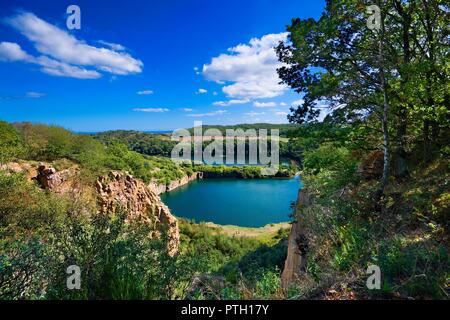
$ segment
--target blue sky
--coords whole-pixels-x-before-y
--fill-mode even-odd
[[[319,17],[325,1],[283,0],[229,0],[225,1],[207,0],[160,0],[146,1],[128,0],[124,6],[110,1],[18,1],[2,0],[0,7],[0,119],[8,121],[28,121],[60,125],[76,131],[100,131],[113,129],[166,130],[193,126],[193,122],[201,120],[206,124],[230,124],[260,122],[285,123],[289,106],[301,97],[280,84],[275,71],[278,63],[272,49],[273,45],[284,40],[286,27],[294,17]],[[66,25],[66,9],[73,3],[81,8],[81,30],[69,30]]]

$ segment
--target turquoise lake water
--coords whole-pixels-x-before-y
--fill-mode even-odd
[[[296,201],[298,190],[300,186],[300,181],[299,177],[288,179],[258,179],[250,180],[228,179],[212,179],[198,180],[169,192],[162,194],[161,198],[175,216],[192,219],[198,222],[212,222],[225,225],[229,224],[247,227],[260,227],[268,224],[289,221],[289,216],[292,212],[291,203]]]

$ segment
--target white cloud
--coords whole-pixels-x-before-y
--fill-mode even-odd
[[[278,105],[282,106],[286,106],[287,104],[284,102],[282,102]]]
[[[83,79],[93,79],[101,77],[100,73],[94,70],[88,70],[84,68],[72,65],[52,59],[46,56],[35,57],[28,54],[16,43],[6,42],[0,42],[0,61],[19,61],[34,64],[41,66],[41,71],[48,74],[56,76],[62,76]]]
[[[40,98],[45,96],[47,94],[39,92],[30,91],[25,93],[26,97],[31,98]]]
[[[200,87],[196,93],[200,94],[204,94],[208,92],[206,89],[201,88]]]
[[[191,108],[180,108],[179,110],[186,112],[191,112],[194,110]]]
[[[262,116],[260,115],[265,115],[265,112],[252,112],[254,111],[246,113],[244,114],[247,115],[251,117]]]
[[[274,102],[261,102],[255,101],[253,104],[253,106],[259,108],[275,107],[278,105]]]
[[[276,71],[281,65],[277,58],[274,48],[279,42],[287,40],[287,33],[281,33],[279,34],[270,34],[266,35],[261,38],[254,38],[250,40],[249,44],[241,44],[235,47],[228,49],[229,54],[221,54],[217,57],[212,58],[210,64],[203,65],[203,73],[206,79],[214,81],[218,83],[232,82],[232,84],[224,86],[221,90],[230,97],[244,99],[270,98],[278,96],[283,94],[287,87],[279,84],[280,80]]]
[[[17,43],[7,42],[1,42],[0,45],[0,61],[30,61],[34,58],[33,57],[29,55],[24,51],[21,48]]]
[[[25,12],[4,20],[8,24],[17,30],[29,40],[32,42],[35,48],[41,55],[36,57],[30,55],[21,49],[18,44],[3,41],[0,45],[0,60],[7,61],[19,61],[36,64],[42,67],[41,71],[56,76],[62,76],[86,79],[98,78],[102,76],[98,71],[106,72],[119,75],[124,75],[142,72],[143,63],[139,60],[135,59],[128,54],[104,48],[99,48],[87,44],[83,41],[77,39],[63,30],[55,26],[48,23],[29,12]],[[85,69],[85,67],[92,67],[99,71]]]
[[[207,113],[197,114],[190,114],[187,116],[192,117],[209,117],[214,116],[221,115],[227,112],[226,110],[218,110],[216,111]]]
[[[275,115],[280,116],[286,116],[289,114],[287,112],[281,111],[277,111],[276,110]]]
[[[108,47],[114,51],[124,51],[127,49],[122,45],[118,44],[109,42],[102,40],[98,40],[97,42],[103,45]]]
[[[171,111],[167,108],[136,108],[132,110],[134,111],[137,112],[156,113],[161,113]]]
[[[140,95],[150,95],[154,93],[152,90],[146,89],[147,90],[138,91],[137,94]]]
[[[213,96],[217,96],[218,94],[215,90],[213,93]]]
[[[233,100],[225,101],[218,101],[213,103],[214,106],[227,106],[239,104],[244,104],[249,102],[249,100],[247,99],[242,100],[236,99],[231,99]]]

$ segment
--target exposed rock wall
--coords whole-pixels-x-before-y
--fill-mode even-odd
[[[306,229],[303,223],[301,215],[302,210],[310,205],[310,198],[306,190],[302,189],[298,192],[296,215],[296,221],[292,225],[288,241],[288,250],[284,268],[281,277],[282,287],[286,290],[293,281],[297,278],[299,274],[305,270],[306,266],[306,256],[308,247],[308,243],[306,235]]]
[[[127,211],[127,219],[138,219],[151,225],[157,235],[164,233],[168,235],[168,250],[170,255],[175,255],[178,251],[180,238],[179,234],[178,221],[170,212],[169,208],[163,204],[158,195],[141,181],[134,178],[130,175],[119,172],[110,172],[109,175],[102,177],[96,182],[96,186],[99,196],[99,209],[100,213],[113,213],[121,208]]]
[[[33,179],[37,180],[40,186],[45,189],[49,189],[56,193],[61,194],[69,194],[67,193],[75,194],[79,194],[79,187],[77,187],[76,183],[79,172],[79,168],[75,165],[70,168],[58,171],[53,167],[42,164],[37,168],[37,176]]]
[[[49,164],[42,164],[18,163],[14,162],[2,165],[0,169],[9,172],[24,172],[28,179],[37,181],[42,188],[61,195],[67,195],[75,199],[92,200],[92,209],[97,208],[99,214],[113,213],[122,207],[127,213],[127,219],[138,219],[144,223],[148,223],[154,231],[154,236],[165,234],[168,238],[168,251],[170,255],[177,254],[180,238],[179,234],[178,221],[171,213],[168,207],[164,205],[157,193],[149,186],[128,174],[114,171],[98,179],[95,186],[83,185],[80,181],[80,171],[77,164],[63,170],[57,170]],[[197,178],[196,174],[195,177],[188,177],[170,186],[173,188]]]
[[[171,191],[177,188],[187,184],[194,180],[201,179],[203,176],[201,172],[194,172],[193,174],[189,176],[185,176],[182,178],[177,180],[171,181],[168,185],[164,184],[159,184],[155,182],[152,182],[148,185],[151,190],[158,195],[162,193]]]

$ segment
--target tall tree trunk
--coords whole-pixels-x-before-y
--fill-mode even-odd
[[[384,151],[383,166],[383,172],[378,191],[378,196],[381,198],[382,195],[384,195],[385,189],[388,182],[390,171],[390,140],[388,128],[388,122],[389,106],[387,88],[387,81],[385,73],[383,45],[385,30],[383,19],[381,19],[381,30],[379,44],[379,67],[381,87],[383,95],[383,108],[381,120],[381,123],[383,135],[383,147]]]
[[[408,102],[401,102],[397,105],[399,109],[397,114],[398,120],[396,142],[396,147],[393,156],[393,162],[394,166],[393,171],[396,177],[401,178],[408,175],[408,171],[406,158],[407,154],[405,144],[405,138],[407,131],[407,110],[410,106]],[[410,38],[411,16],[411,10],[414,10],[414,3],[409,8],[404,6],[404,5],[400,0],[396,0],[394,3],[396,10],[401,17],[402,33],[402,42],[403,58],[402,62],[403,66],[407,66],[410,62],[411,58]],[[400,66],[401,82],[400,84],[402,92],[405,92],[405,87],[409,80],[409,70],[404,71]]]
[[[423,158],[426,163],[429,159],[430,147],[430,124],[428,119],[425,119],[423,122],[423,133],[422,131],[423,137]]]
[[[426,82],[427,104],[427,108],[435,109],[435,101],[433,95],[433,83],[435,79],[436,72],[435,57],[435,48],[432,17],[430,13],[431,10],[429,2],[426,0],[422,0],[425,10],[425,19],[426,35],[426,39],[428,46],[428,54],[427,58],[429,62],[428,69],[426,72]],[[437,137],[438,133],[437,124],[434,120],[426,119],[424,121],[423,136],[424,134],[424,161],[427,162],[431,159],[432,147],[432,142],[436,142]],[[432,132],[431,136],[432,140],[430,138],[430,127],[432,128]],[[425,115],[426,118],[429,115]]]
[[[385,83],[383,86],[383,111],[382,120],[383,144],[384,153],[383,162],[383,171],[378,193],[380,196],[384,194],[385,188],[388,182],[390,171],[390,139],[388,129],[388,120],[389,106],[387,96],[386,88]],[[384,76],[384,72],[381,72],[383,78]],[[383,80],[384,83],[386,82]]]

